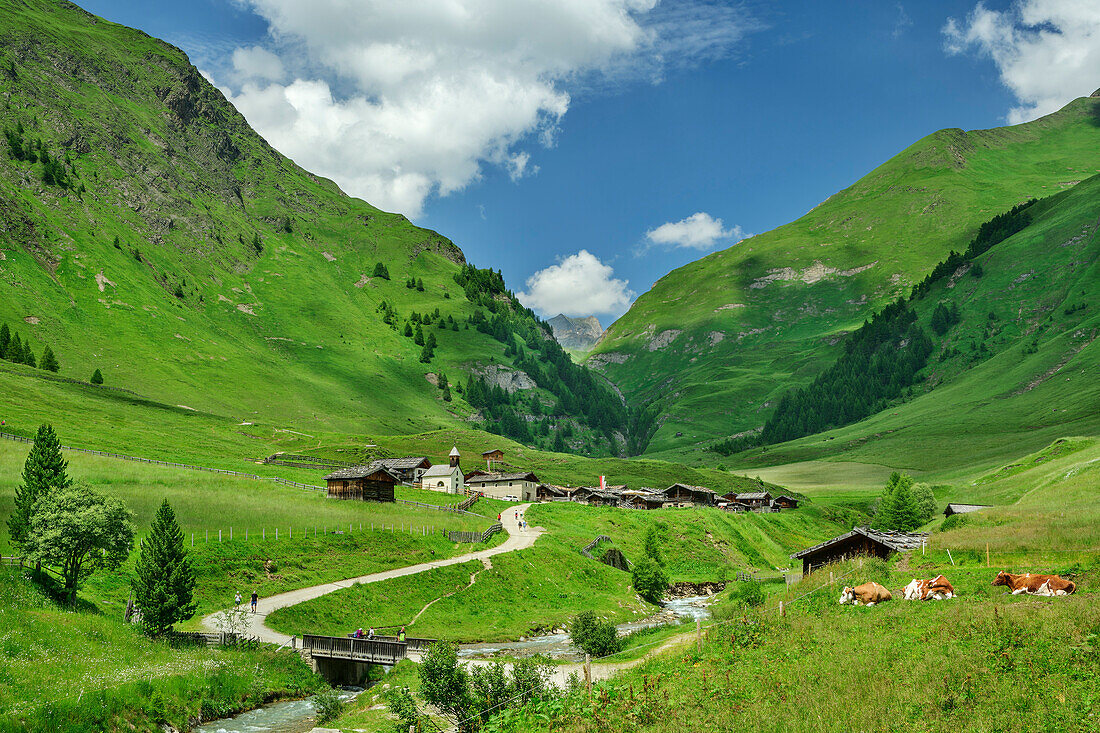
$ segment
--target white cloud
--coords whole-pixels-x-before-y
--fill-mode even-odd
[[[713,247],[719,242],[725,240],[734,240],[739,241],[749,236],[743,232],[740,226],[735,226],[730,230],[725,229],[722,219],[713,217],[706,212],[698,212],[677,222],[668,222],[646,232],[645,237],[649,245],[661,245],[678,248],[688,248],[702,251]]]
[[[571,102],[569,88],[585,88],[593,76],[621,81],[632,74],[657,79],[654,69],[729,56],[744,33],[756,28],[743,12],[696,0],[674,0],[657,7],[657,0],[340,0],[237,0],[268,22],[271,49],[238,49],[224,77],[232,88],[222,90],[271,144],[308,169],[336,180],[346,191],[382,207],[418,217],[428,196],[454,193],[480,178],[484,164],[499,166],[515,181],[538,172],[528,146],[551,145]]]
[[[1090,93],[1100,82],[1100,4],[1093,0],[1021,0],[1005,11],[991,10],[979,2],[963,22],[950,17],[944,26],[945,48],[950,55],[972,50],[992,58],[1000,73],[1002,81],[1022,104],[1009,110],[1008,121],[1013,125],[1056,111],[1073,99]]]
[[[251,80],[270,81],[280,81],[284,78],[286,73],[282,62],[277,55],[259,46],[254,46],[247,48],[238,47],[234,50],[232,56],[232,62],[236,78],[242,82]]]
[[[613,268],[603,263],[594,255],[583,249],[576,253],[563,258],[559,262],[535,273],[526,280],[526,291],[517,293],[517,298],[526,306],[538,311],[545,316],[553,316],[562,313],[571,317],[604,314],[620,315],[628,309],[636,295],[628,286],[628,281],[614,278]]]

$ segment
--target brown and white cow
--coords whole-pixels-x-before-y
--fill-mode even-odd
[[[1076,588],[1075,583],[1064,579],[1057,575],[1033,574],[1029,573],[1018,575],[1000,571],[991,584],[995,586],[1008,586],[1013,595],[1026,594],[1049,596],[1062,596],[1074,593]]]
[[[956,597],[955,591],[945,576],[940,575],[932,579],[913,579],[910,584],[906,586],[903,592],[905,600],[944,600]]]
[[[890,591],[883,586],[875,582],[871,582],[854,587],[843,587],[839,602],[840,606],[846,604],[870,606],[893,599]]]

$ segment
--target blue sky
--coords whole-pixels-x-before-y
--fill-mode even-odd
[[[362,0],[350,18],[339,0],[194,0],[184,3],[93,0],[85,8],[177,44],[236,103],[262,135],[305,167],[335,179],[344,189],[385,208],[399,211],[453,239],[475,264],[502,269],[508,284],[545,316],[597,314],[605,325],[624,311],[631,299],[675,267],[791,220],[921,137],[944,127],[985,128],[1033,118],[1100,86],[1100,4],[1055,0],[1008,2],[842,2],[731,3],[636,0],[430,0],[412,4]]]

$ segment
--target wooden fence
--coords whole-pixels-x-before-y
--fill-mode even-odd
[[[503,530],[503,526],[500,522],[496,522],[483,532],[467,531],[451,531],[447,533],[449,541],[456,543],[472,543],[485,542],[495,534]]]
[[[250,473],[145,458],[92,449],[64,446],[60,447],[65,450],[118,459],[184,469],[202,471],[232,476],[245,479],[270,481],[297,488],[320,491],[327,491],[326,487],[304,484],[277,477],[263,476]],[[469,507],[473,505],[482,494],[478,493],[456,505],[442,506],[407,500],[396,499],[395,502],[441,511],[457,512],[474,516],[484,516],[468,511]],[[0,438],[33,445],[33,439],[0,431]]]
[[[580,553],[590,559],[596,559],[590,552],[597,547],[602,542],[611,542],[611,537],[604,535],[599,535],[590,543],[580,550]]]
[[[182,632],[172,631],[165,636],[171,646],[198,646],[215,647],[238,646],[258,643],[257,639],[230,632]]]

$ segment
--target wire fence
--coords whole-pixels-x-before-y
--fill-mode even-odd
[[[62,449],[68,451],[154,465],[221,474],[251,480],[270,481],[295,488],[325,492],[326,487],[301,483],[273,476],[263,476],[251,473],[140,457],[106,451],[62,445]],[[395,502],[439,511],[454,512],[475,516],[485,516],[468,511],[481,495],[479,492],[456,505],[436,505],[415,501],[395,499]],[[33,444],[33,439],[5,432],[0,432],[0,438],[27,444]]]

